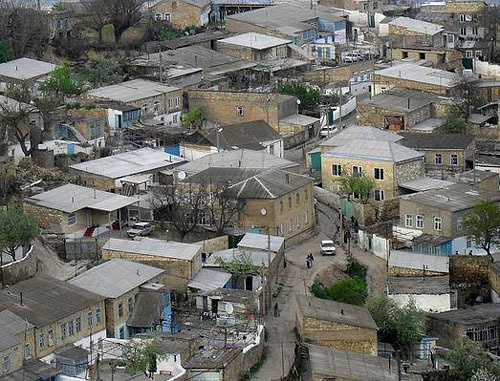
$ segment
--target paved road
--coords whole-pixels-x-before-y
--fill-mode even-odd
[[[300,244],[286,249],[287,263],[287,270],[284,277],[281,281],[281,290],[276,298],[281,310],[280,317],[274,317],[272,310],[265,319],[268,336],[268,351],[267,358],[263,365],[253,377],[257,380],[278,380],[289,372],[294,360],[294,343],[297,339],[294,331],[295,323],[295,315],[294,294],[310,295],[309,289],[318,274],[330,266],[334,265],[344,268],[347,264],[345,252],[341,247],[337,247],[337,255],[333,257],[324,257],[319,254],[319,243],[321,239],[330,238],[336,226],[339,213],[318,202],[318,210],[319,228],[317,234],[305,240]],[[386,287],[386,268],[385,261],[369,253],[363,251],[354,245],[351,249],[352,255],[369,268],[367,278],[370,298],[383,295]],[[305,256],[311,252],[315,255],[315,263],[312,269],[306,269]]]

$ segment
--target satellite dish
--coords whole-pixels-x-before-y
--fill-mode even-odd
[[[180,180],[184,180],[186,177],[186,173],[184,171],[180,171],[178,174],[178,177]]]
[[[233,313],[234,309],[232,304],[230,303],[226,303],[225,306],[225,312],[230,315]]]
[[[267,215],[267,210],[264,208],[262,208],[260,212],[262,216],[263,214],[263,216]]]

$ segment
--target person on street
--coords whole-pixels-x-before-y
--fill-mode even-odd
[[[274,306],[274,317],[279,317],[280,313],[279,312],[279,307],[277,301]]]
[[[306,265],[309,270],[312,266],[312,265],[309,255],[306,258]]]

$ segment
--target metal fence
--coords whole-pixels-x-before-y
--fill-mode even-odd
[[[76,239],[72,240],[65,240],[63,248],[63,260],[88,259],[98,259],[100,252],[100,247],[98,239],[94,237],[92,238],[85,237],[85,238]]]

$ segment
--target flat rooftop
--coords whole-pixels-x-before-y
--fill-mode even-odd
[[[444,31],[444,27],[441,25],[420,20],[418,20],[408,17],[398,17],[389,22],[389,25],[392,25],[405,28],[409,31],[416,32],[422,34],[430,35],[434,35]]]
[[[432,319],[447,321],[464,325],[471,325],[486,324],[492,322],[496,322],[500,320],[500,304],[481,304],[466,308],[448,311],[430,315]]]
[[[162,257],[167,258],[171,258],[181,260],[191,260],[202,250],[200,245],[184,243],[173,241],[160,240],[148,238],[144,238],[140,240],[120,239],[110,238],[103,247],[103,249],[114,251]]]
[[[389,110],[405,112],[414,111],[431,104],[441,98],[444,99],[449,99],[444,97],[439,97],[430,93],[416,90],[395,88],[383,92],[372,97],[358,102],[363,105],[368,105]]]
[[[258,33],[253,32],[249,32],[223,39],[218,41],[221,43],[236,45],[253,49],[257,50],[261,50],[268,49],[273,47],[285,45],[293,41]]]
[[[442,276],[389,276],[387,280],[389,294],[413,294],[418,295],[427,294],[438,295],[450,293],[449,277],[447,274]]]
[[[158,96],[172,92],[180,89],[176,87],[166,85],[156,82],[143,79],[136,79],[116,84],[99,88],[89,91],[88,96],[90,97],[106,99],[114,101],[127,102],[132,102],[144,99]]]
[[[136,150],[76,164],[70,166],[72,169],[113,179],[119,179],[128,176],[135,175],[151,171],[162,169],[184,163],[186,160],[173,154],[169,154],[163,151],[150,148],[143,148]]]
[[[38,77],[49,74],[56,68],[55,64],[45,62],[28,58],[21,58],[14,60],[0,64],[0,76],[21,80],[35,79]]]
[[[333,135],[332,137],[321,142],[319,146],[339,146],[356,139],[380,141],[397,142],[403,138],[397,134],[383,130],[382,129],[370,126],[364,126],[354,125],[348,127]]]
[[[424,83],[449,88],[454,88],[456,85],[456,74],[442,70],[411,64],[402,64],[376,71],[373,73],[376,75],[405,80]]]

